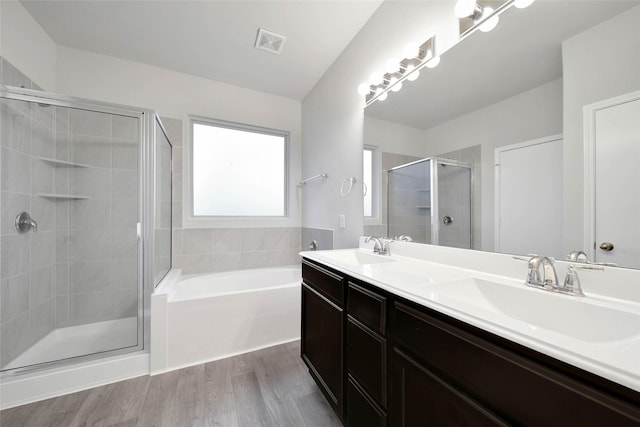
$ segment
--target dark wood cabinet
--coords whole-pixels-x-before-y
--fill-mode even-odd
[[[340,304],[342,300],[342,279],[334,273],[308,263],[303,265],[302,304],[301,356],[321,390],[340,418],[343,419],[344,391],[344,311]]]
[[[386,358],[387,346],[386,339],[374,333],[349,315],[347,329],[347,367],[349,375],[368,393],[370,397],[383,407],[386,407],[387,399],[387,356]]]
[[[385,427],[387,424],[387,417],[385,411],[379,407],[357,383],[349,376],[347,391],[347,408],[346,425],[349,427]]]
[[[393,359],[392,380],[391,427],[453,426],[460,427],[506,426],[506,423],[474,401],[451,386],[434,374],[398,350],[394,350]]]
[[[405,353],[410,355],[421,368],[459,394],[511,424],[526,426],[566,426],[570,425],[589,426],[640,426],[640,408],[637,393],[620,386],[614,387],[637,402],[630,402],[611,393],[590,381],[574,367],[564,366],[560,362],[514,343],[501,345],[501,338],[455,320],[429,309],[413,304],[395,302],[393,310],[393,333],[396,347],[394,355]],[[392,379],[394,398],[392,412],[401,414],[404,409],[397,399],[396,390],[403,390],[394,383],[402,380],[397,377],[395,361]]]
[[[347,280],[347,334],[346,341],[348,384],[348,390],[346,410],[347,416],[347,427],[362,426],[386,426],[387,410],[388,380],[387,376],[388,366],[388,345],[386,337],[387,331],[387,308],[388,298],[381,293],[371,289],[369,285]]]
[[[302,357],[323,392],[347,427],[480,426],[519,425],[524,426],[640,426],[640,393],[436,311],[330,269],[303,260],[302,321]]]

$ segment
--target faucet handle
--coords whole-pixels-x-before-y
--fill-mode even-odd
[[[581,288],[581,284],[577,274],[577,270],[603,271],[604,267],[600,266],[588,265],[581,265],[577,266],[572,264],[570,264],[566,275],[564,281],[563,287],[560,288],[560,292],[576,296],[585,296]]]
[[[565,277],[563,285],[562,292],[578,296],[584,296],[581,287],[580,281],[576,271],[576,267],[573,265],[569,265],[567,273]]]

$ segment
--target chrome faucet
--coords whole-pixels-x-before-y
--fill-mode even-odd
[[[394,240],[406,242],[411,242],[413,241],[411,237],[407,235],[402,235],[398,237]]]
[[[588,258],[586,253],[581,250],[572,250],[567,256],[567,260],[573,262],[579,262],[589,264]]]
[[[367,236],[364,243],[369,243],[370,241],[374,241],[374,245],[373,252],[377,254],[384,255],[390,255],[390,249],[389,245],[390,241],[379,237]]]
[[[536,255],[531,258],[528,263],[528,274],[526,284],[528,286],[552,290],[559,287],[556,273],[553,262],[554,262],[553,258],[545,257]],[[541,272],[541,267],[542,269],[542,275]]]
[[[605,267],[586,264],[577,264],[579,265],[569,264],[567,273],[562,284],[558,283],[556,272],[554,266],[554,262],[553,258],[534,255],[528,260],[528,272],[526,284],[528,286],[544,289],[550,291],[576,296],[584,296],[581,287],[580,281],[577,274],[577,270],[603,271]]]

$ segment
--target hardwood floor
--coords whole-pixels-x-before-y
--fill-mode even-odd
[[[300,357],[300,343],[299,341],[151,377],[145,376],[1,411],[0,427],[69,427],[80,426],[121,427],[151,427],[156,426],[183,427],[252,427],[257,426],[290,427],[321,427],[342,426],[313,381]]]

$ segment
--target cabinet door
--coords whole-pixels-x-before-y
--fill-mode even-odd
[[[347,406],[348,410],[346,427],[386,427],[386,416],[383,410],[374,402],[368,397],[367,393],[363,390],[349,377],[347,388]]]
[[[343,309],[333,303],[305,284],[302,285],[302,308],[301,355],[312,375],[329,401],[342,419],[343,375]]]
[[[348,372],[369,395],[379,404],[386,408],[387,400],[387,385],[386,381],[387,375],[386,340],[368,329],[363,325],[348,316],[347,331],[347,366]]]
[[[398,427],[453,426],[459,427],[468,426],[478,427],[487,426],[499,426],[508,425],[479,405],[444,382],[435,375],[406,356],[398,350],[394,350],[393,359],[393,372],[390,379],[392,383],[391,416],[391,426]]]

